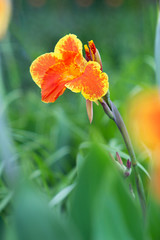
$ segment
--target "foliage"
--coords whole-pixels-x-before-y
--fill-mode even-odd
[[[108,1],[84,1],[93,3],[86,8],[78,4],[82,1],[57,1],[16,0],[13,4],[12,20],[7,35],[0,43],[0,130],[1,134],[0,139],[0,239],[11,240],[72,239],[76,240],[131,239],[139,239],[143,240],[160,239],[159,221],[160,211],[158,203],[151,197],[147,197],[147,213],[146,222],[143,222],[139,201],[137,196],[133,171],[128,178],[124,178],[122,172],[118,171],[112,158],[116,158],[116,152],[120,154],[125,166],[128,158],[128,154],[122,139],[114,123],[105,116],[101,107],[94,104],[94,114],[92,126],[90,125],[86,115],[85,101],[81,95],[76,96],[67,90],[54,104],[45,104],[40,101],[40,92],[34,84],[29,73],[29,66],[34,59],[41,54],[52,51],[58,39],[68,33],[74,33],[85,43],[89,40],[93,39],[101,54],[104,70],[109,76],[110,91],[112,99],[122,113],[126,113],[126,104],[129,97],[139,90],[155,84],[154,45],[154,38],[156,22],[156,5],[151,1],[127,1],[123,0],[121,5],[117,7],[110,6]],[[148,192],[149,177],[147,175],[150,168],[149,157],[145,152],[135,151],[139,161],[140,171],[146,192]],[[37,7],[32,3],[45,2],[41,6]],[[7,169],[4,164],[4,158],[9,163]]]

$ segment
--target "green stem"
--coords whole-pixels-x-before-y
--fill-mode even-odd
[[[132,164],[134,171],[136,183],[137,190],[144,218],[145,218],[146,212],[146,202],[145,197],[144,190],[141,178],[138,171],[137,166],[137,162],[136,158],[131,141],[126,127],[122,118],[118,110],[114,104],[110,101],[111,110],[105,101],[104,100],[100,102],[105,112],[116,124],[119,129],[121,134],[123,138],[129,154],[131,159]]]
[[[114,116],[110,108],[107,104],[103,99],[100,99],[99,101],[101,104],[103,108],[105,113],[109,116],[110,119],[114,120]]]

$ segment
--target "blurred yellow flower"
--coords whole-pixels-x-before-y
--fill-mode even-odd
[[[129,111],[128,111],[130,131],[132,135],[135,142],[140,149],[142,149],[143,145],[143,144],[150,150],[152,157],[152,166],[153,166],[151,174],[151,191],[154,197],[160,202],[160,90],[158,89],[150,89],[150,90],[142,92],[136,95],[131,101],[129,105]]]
[[[156,89],[150,89],[150,90],[142,92],[135,96],[132,100],[129,106],[129,123],[132,136],[133,135],[134,139],[138,144],[140,148],[143,142],[151,151],[153,151],[160,147],[160,90]]]
[[[4,36],[7,30],[11,14],[11,1],[9,0],[0,0],[0,38],[1,40]]]

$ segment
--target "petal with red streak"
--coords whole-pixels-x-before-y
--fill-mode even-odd
[[[69,34],[65,36],[59,40],[55,47],[54,52],[56,54],[57,58],[61,59],[62,57],[63,50],[64,51],[70,51],[74,52],[79,53],[82,55],[82,44],[80,40],[78,39],[76,35],[72,34]]]
[[[108,78],[107,74],[102,72],[100,69],[100,65],[98,63],[89,61],[87,64],[82,75],[67,83],[65,85],[67,88],[74,92],[81,92],[83,96],[91,101],[95,101],[99,99],[104,96],[107,92],[109,87]]]
[[[42,94],[42,101],[47,102],[54,102],[64,91],[66,89],[65,84],[80,76],[82,73],[82,68],[84,72],[84,65],[86,62],[84,58],[79,53],[63,51],[63,60],[58,60],[58,62],[49,68],[45,75],[44,75],[41,86],[42,90],[41,92]]]
[[[72,51],[63,51],[62,55],[62,59],[58,60],[60,61],[64,61],[62,62],[67,66],[71,65],[70,64],[74,63],[74,61],[76,57],[77,53]]]
[[[84,70],[85,66],[87,62],[80,53],[78,53],[70,51],[64,51],[62,55],[63,57],[64,58],[58,61],[63,63],[65,66],[66,67],[65,72],[63,76],[66,79],[71,79],[76,78],[81,75]]]
[[[55,102],[56,101],[58,97],[62,95],[66,89],[65,84],[63,81],[62,83],[60,83],[54,86],[51,91],[46,92],[47,90],[47,88],[46,90],[44,86],[41,90],[42,97],[42,101],[46,103],[53,102]]]
[[[35,59],[31,65],[30,70],[31,75],[36,84],[41,88],[41,86],[42,80],[47,70],[53,65],[57,62],[57,58],[55,57],[54,53],[46,53]]]
[[[72,76],[77,77],[84,71],[85,66],[87,63],[87,62],[80,53],[78,53],[71,51],[64,51],[62,54],[62,59],[59,59],[58,62],[63,62],[66,67],[68,76]]]
[[[67,83],[63,81],[64,79],[63,75],[66,70],[64,63],[58,63],[49,68],[48,70],[43,78],[43,80],[41,86],[42,101],[47,102],[54,102],[58,97],[60,95],[64,92],[65,88],[65,83]]]

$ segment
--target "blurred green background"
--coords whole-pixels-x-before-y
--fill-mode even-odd
[[[54,46],[60,38],[69,33],[76,34],[83,44],[92,39],[95,43],[101,55],[104,71],[109,75],[110,92],[111,98],[123,114],[125,111],[126,102],[130,96],[141,89],[155,84],[154,44],[157,15],[156,1],[141,0],[35,0],[13,0],[12,5],[12,15],[7,35],[0,41],[0,67],[1,95],[0,112],[1,116],[0,127],[1,136],[0,141],[1,164],[0,169],[0,217],[1,239],[29,239],[54,239],[110,239],[136,239],[143,239],[142,229],[137,230],[141,233],[136,236],[133,230],[129,231],[126,223],[129,218],[119,207],[126,206],[125,199],[118,197],[126,194],[127,186],[122,186],[122,192],[113,197],[118,188],[119,176],[113,181],[114,174],[104,175],[103,182],[95,173],[95,189],[99,189],[100,186],[109,181],[108,188],[111,192],[110,198],[107,204],[111,204],[111,209],[117,209],[113,217],[110,212],[113,224],[120,225],[115,236],[112,224],[107,222],[104,227],[98,224],[105,219],[97,213],[98,209],[92,207],[86,218],[88,223],[95,226],[93,236],[90,235],[93,229],[89,231],[80,226],[84,219],[75,221],[78,226],[70,226],[66,209],[71,209],[76,220],[80,214],[75,211],[83,200],[79,198],[79,205],[75,200],[67,202],[63,199],[68,195],[74,186],[77,171],[76,162],[79,168],[88,154],[88,143],[92,140],[101,144],[114,155],[116,151],[120,151],[125,162],[128,156],[121,137],[114,124],[105,116],[101,106],[94,105],[94,114],[92,126],[90,125],[86,115],[85,99],[79,94],[74,94],[68,90],[53,104],[46,104],[41,101],[40,90],[31,79],[29,68],[33,60],[40,55],[54,50]],[[92,198],[89,205],[93,205],[92,201],[95,197],[98,204],[103,205],[106,190],[101,189],[99,194],[92,192],[88,199]],[[46,206],[61,189],[65,189],[61,196],[51,204],[55,219],[51,221],[51,213]],[[97,148],[97,158],[108,158],[102,149]],[[75,198],[80,194],[82,198],[86,195],[84,182],[84,188],[80,189]],[[107,169],[106,164],[101,160],[97,168]],[[84,170],[80,179],[87,175],[94,178],[93,173],[89,173]],[[104,229],[108,226],[110,234],[107,238]],[[136,210],[139,217],[139,209],[132,206],[132,215]],[[92,159],[94,150],[92,149],[88,158]],[[128,206],[134,205],[130,198]],[[118,198],[122,200],[118,203],[113,201]],[[8,163],[5,171],[4,159]],[[18,173],[18,181],[18,185],[15,179]],[[112,186],[116,190],[112,195]],[[16,190],[12,189],[15,181]],[[16,231],[16,223],[20,231]],[[109,168],[113,173],[112,164]],[[94,219],[94,224],[88,222]],[[96,180],[100,179],[96,186]],[[51,232],[55,228],[57,232]],[[114,222],[117,217],[118,222]],[[81,228],[78,232],[76,228]]]

